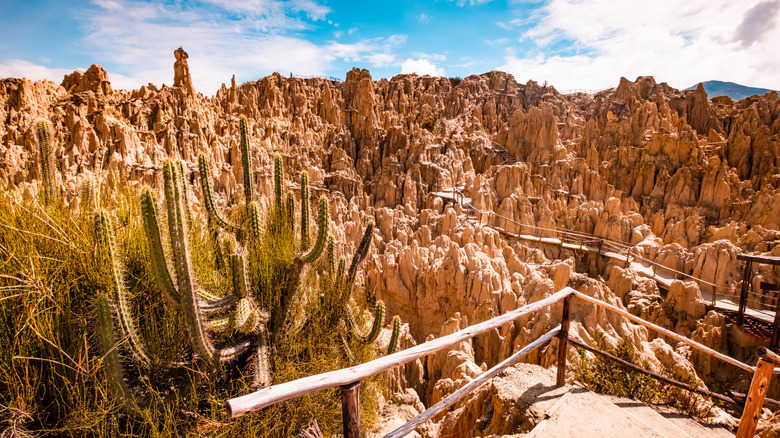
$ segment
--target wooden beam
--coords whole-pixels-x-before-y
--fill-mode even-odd
[[[358,381],[350,384],[341,386],[342,404],[342,411],[343,433],[344,438],[360,438],[361,434],[360,425],[360,409],[359,396],[360,382]]]
[[[568,334],[570,322],[570,302],[573,296],[567,296],[563,302],[561,325],[561,330],[559,336],[559,345],[557,361],[557,369],[556,386],[563,386],[565,382],[566,363],[568,350]]]
[[[765,395],[769,388],[773,370],[773,364],[777,359],[776,355],[772,357],[765,354],[769,351],[760,346],[758,350],[759,358],[758,362],[747,396],[747,398],[736,436],[736,438],[751,438],[754,436],[764,402]]]
[[[553,304],[576,292],[572,288],[566,287],[560,291],[548,297],[457,332],[369,362],[351,367],[308,377],[268,387],[246,395],[228,400],[226,404],[228,418],[235,418],[288,399],[325,389],[344,385],[367,378],[400,365],[404,364],[502,326]]]
[[[584,300],[605,308],[630,320],[671,338],[687,344],[716,358],[752,373],[754,368],[733,358],[718,352],[704,345],[657,325],[644,320],[624,310],[618,308],[602,301],[576,291],[574,293],[577,298]]]
[[[408,434],[424,423],[454,404],[464,396],[477,389],[484,383],[505,369],[513,365],[529,353],[554,337],[560,333],[561,326],[559,325],[522,349],[489,370],[479,376],[405,424],[397,429],[384,436],[384,438],[401,438]]]

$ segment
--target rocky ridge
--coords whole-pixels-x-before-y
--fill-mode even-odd
[[[619,87],[592,95],[560,95],[553,87],[519,83],[503,71],[470,76],[462,80],[411,75],[375,80],[367,70],[352,69],[344,82],[271,76],[238,85],[234,78],[211,98],[195,92],[183,49],[176,50],[174,86],[146,85],[135,91],[114,90],[100,65],[66,76],[60,86],[50,81],[0,80],[0,173],[17,194],[36,194],[40,160],[33,125],[39,117],[53,122],[61,190],[74,195],[84,178],[99,175],[110,181],[129,180],[133,184],[161,185],[160,168],[166,156],[179,157],[190,163],[190,181],[198,181],[195,158],[201,151],[208,155],[222,202],[240,197],[242,181],[237,117],[247,115],[256,153],[254,177],[262,192],[270,195],[272,156],[281,153],[290,172],[307,169],[313,190],[330,196],[336,242],[357,242],[370,216],[378,223],[373,250],[360,283],[406,322],[405,345],[449,333],[542,298],[567,285],[749,362],[753,350],[729,336],[727,321],[715,312],[707,313],[697,283],[677,281],[667,293],[648,279],[609,260],[558,248],[510,240],[494,229],[470,219],[462,206],[431,194],[456,187],[476,208],[509,218],[502,226],[516,232],[526,227],[564,228],[632,244],[648,259],[731,290],[739,287],[742,275],[735,255],[744,251],[780,255],[780,101],[774,92],[736,102],[724,97],[709,100],[702,87],[684,93],[644,76],[632,82],[622,77]],[[560,306],[553,307],[391,374],[387,383],[411,409],[432,405],[559,322]],[[590,344],[630,340],[640,356],[660,371],[678,365],[685,374],[709,380],[726,380],[730,370],[685,347],[669,343],[619,317],[580,303],[574,305],[572,334]],[[526,359],[530,362],[552,367],[558,348],[556,341]],[[754,281],[780,282],[780,270],[760,266]],[[457,408],[464,419],[478,414],[479,403],[464,402]],[[444,436],[459,425],[441,421],[427,433]]]

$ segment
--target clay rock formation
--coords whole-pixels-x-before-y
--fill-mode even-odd
[[[0,174],[18,193],[37,194],[40,160],[33,123],[44,117],[53,123],[58,186],[69,204],[85,178],[123,179],[159,188],[161,163],[167,156],[186,160],[190,182],[199,180],[195,157],[203,151],[212,163],[217,201],[222,209],[241,193],[243,181],[239,152],[238,117],[247,115],[255,158],[252,175],[259,192],[272,193],[271,157],[281,153],[288,175],[307,169],[313,194],[329,196],[336,242],[356,242],[369,218],[377,223],[372,252],[358,281],[407,323],[403,343],[408,346],[487,319],[545,297],[567,285],[718,348],[737,351],[723,320],[708,312],[701,299],[705,287],[679,282],[666,292],[633,268],[576,250],[513,238],[521,234],[555,238],[561,228],[631,246],[634,255],[657,263],[660,273],[693,275],[715,285],[720,293],[736,293],[742,278],[736,256],[741,250],[780,256],[780,100],[775,92],[734,102],[729,99],[708,99],[704,90],[678,91],[649,77],[620,80],[619,87],[594,94],[560,94],[554,87],[518,83],[512,75],[495,71],[458,80],[411,75],[375,80],[367,70],[352,69],[344,80],[287,78],[277,74],[239,85],[234,78],[209,98],[194,91],[185,50],[177,49],[175,55],[173,87],[149,84],[133,91],[112,89],[107,73],[99,65],[67,76],[60,86],[50,81],[0,80]],[[452,392],[559,322],[560,304],[402,369],[387,380],[406,416]],[[630,340],[640,356],[660,371],[678,363],[698,365],[699,378],[716,375],[716,365],[616,316],[582,303],[573,305],[572,335],[591,345]],[[559,344],[555,341],[528,357],[528,361],[552,367]],[[762,267],[755,278],[780,284],[780,270]],[[198,184],[194,184],[193,208],[199,208]],[[350,245],[337,248],[339,255],[355,252]],[[683,366],[687,374],[697,376],[694,367]],[[476,419],[475,409],[462,418]]]

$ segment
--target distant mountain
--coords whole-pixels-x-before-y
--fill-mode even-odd
[[[762,95],[773,90],[761,88],[750,87],[731,82],[713,80],[702,82],[709,98],[720,96],[727,96],[735,100],[740,100],[755,95]],[[687,90],[695,90],[698,84],[696,84],[686,89]]]

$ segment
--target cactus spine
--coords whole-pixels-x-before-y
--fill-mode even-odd
[[[253,188],[252,167],[252,159],[251,152],[248,129],[248,122],[246,117],[242,115],[239,122],[240,138],[240,147],[241,151],[244,181],[245,205],[249,205],[252,201]]]
[[[148,237],[149,250],[151,258],[151,266],[156,281],[163,293],[167,301],[172,305],[177,305],[178,301],[178,295],[169,271],[165,257],[157,218],[156,203],[151,189],[145,188],[141,195],[141,209],[145,233]]]
[[[95,184],[91,178],[86,178],[82,183],[81,189],[80,208],[80,214],[91,214],[96,207]]]
[[[208,160],[205,155],[206,154],[201,153],[198,158],[202,189],[204,200],[204,204],[210,216],[214,221],[218,225],[225,230],[234,234],[238,231],[236,227],[223,218],[217,210],[214,197]]]
[[[186,175],[186,171],[183,160],[177,160],[176,162],[178,173],[179,179],[179,186],[181,190],[182,194],[182,198],[184,203],[184,207],[185,219],[188,227],[190,227],[192,223],[189,197],[189,191],[187,183]]]
[[[301,250],[304,251],[308,249],[310,244],[309,228],[310,226],[310,199],[308,178],[308,174],[306,171],[302,171],[300,176],[301,182]]]
[[[51,127],[49,121],[41,120],[36,124],[36,131],[39,143],[41,158],[41,167],[43,196],[44,204],[49,205],[54,201],[55,197],[54,175],[55,171],[52,160],[53,151],[50,143],[51,139]]]
[[[123,272],[123,267],[116,254],[113,231],[108,216],[105,211],[99,211],[95,217],[95,226],[100,252],[107,261],[107,265],[113,279],[113,298],[118,327],[123,339],[127,338],[128,350],[136,362],[143,367],[149,367],[150,361],[144,345],[137,330],[133,317],[124,283]]]
[[[262,230],[260,220],[260,215],[258,205],[254,202],[250,202],[248,209],[249,223],[249,227],[250,231],[249,236],[251,240],[256,242],[259,241]]]

